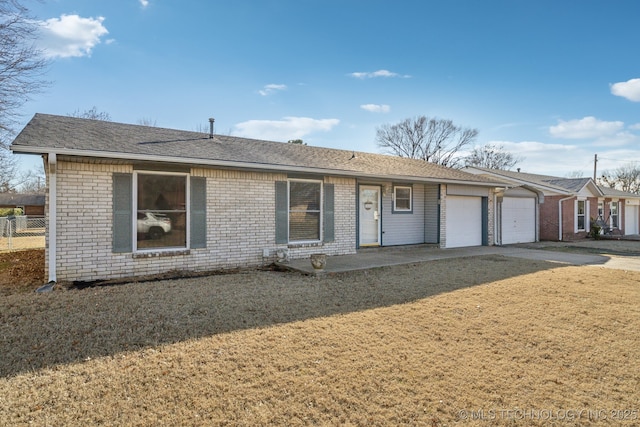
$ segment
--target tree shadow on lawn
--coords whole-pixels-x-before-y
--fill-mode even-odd
[[[168,344],[251,328],[264,328],[284,323],[361,311],[410,302],[444,293],[562,266],[556,263],[491,255],[475,257],[440,260],[315,277],[276,271],[249,271],[231,274],[110,286],[101,286],[42,294],[19,294],[6,297],[0,303],[0,377],[6,377],[29,371]]]

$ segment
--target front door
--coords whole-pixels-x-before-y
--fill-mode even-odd
[[[376,186],[359,186],[359,242],[360,246],[375,246],[380,245],[380,231],[381,227],[380,214],[380,187]]]

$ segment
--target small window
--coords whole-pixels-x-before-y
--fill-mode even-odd
[[[586,228],[586,201],[582,200],[578,200],[577,203],[577,230],[580,231],[584,231]]]
[[[289,241],[294,242],[321,241],[321,229],[322,181],[298,180],[289,180]]]
[[[187,244],[187,219],[186,200],[187,176],[179,174],[138,173],[135,187],[137,195],[135,202],[137,216],[135,224],[136,236],[135,240],[137,249],[141,250],[171,248],[185,248]]]
[[[395,186],[394,189],[393,212],[412,212],[412,186]]]

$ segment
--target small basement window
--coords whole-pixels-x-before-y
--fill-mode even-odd
[[[393,199],[393,213],[397,212],[408,213],[412,212],[412,186],[394,186]]]

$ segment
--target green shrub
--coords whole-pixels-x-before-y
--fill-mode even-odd
[[[591,220],[591,227],[588,236],[596,240],[600,238],[601,236],[602,227],[596,223],[596,221],[593,217]]]
[[[23,215],[22,209],[16,208],[0,208],[0,217],[6,217],[12,215],[18,216]]]

